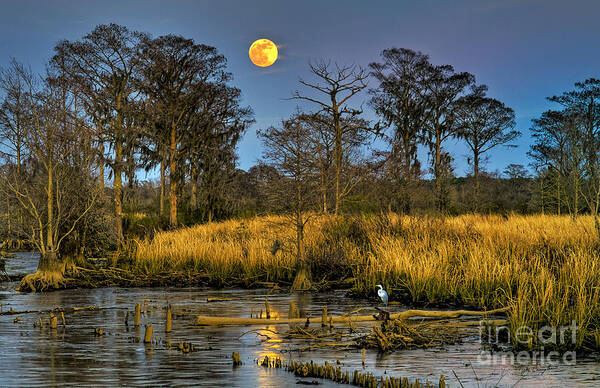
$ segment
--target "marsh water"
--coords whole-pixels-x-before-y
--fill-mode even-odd
[[[315,380],[311,378],[298,378],[283,369],[269,369],[259,366],[256,361],[267,355],[277,355],[285,360],[340,362],[343,370],[363,369],[360,351],[321,349],[299,352],[307,343],[301,340],[282,342],[278,335],[268,329],[286,330],[288,326],[266,327],[198,327],[193,324],[196,314],[247,318],[263,309],[267,290],[215,290],[196,288],[106,288],[23,294],[15,291],[16,283],[2,283],[0,287],[0,301],[3,311],[47,310],[60,306],[64,308],[97,305],[98,310],[84,310],[66,314],[66,327],[51,328],[38,326],[40,316],[47,320],[48,312],[0,316],[0,386],[195,386],[218,387],[277,387],[296,386],[298,382]],[[384,355],[367,350],[365,369],[375,374],[425,379],[436,383],[442,373],[450,386],[481,387],[506,386],[559,387],[600,385],[600,361],[593,355],[577,358],[575,365],[560,364],[551,366],[537,362],[503,363],[496,359],[481,356],[478,332],[474,330],[459,344],[432,349],[399,351]],[[341,292],[299,295],[271,292],[268,297],[273,310],[287,314],[289,302],[294,299],[303,312],[318,318],[324,305],[333,314],[342,314],[364,306],[374,306],[376,301],[349,299]],[[8,260],[6,265],[8,273],[24,273],[36,270],[37,254],[20,253]],[[143,303],[142,324],[152,323],[157,341],[151,345],[139,342],[144,328],[133,328],[132,313],[137,302]],[[174,312],[173,331],[167,335],[164,329],[166,304],[171,303]],[[185,353],[166,345],[181,341],[193,342],[198,351]],[[231,355],[233,351],[239,351],[243,366],[232,368]],[[318,380],[321,387],[334,387],[339,385],[325,380]],[[93,328],[102,328],[104,335],[95,337]],[[391,310],[402,310],[403,306],[391,306]],[[129,310],[129,325],[124,323]],[[223,300],[208,302],[209,297]],[[263,333],[252,329],[267,329]]]

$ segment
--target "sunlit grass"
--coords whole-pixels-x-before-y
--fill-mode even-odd
[[[458,304],[490,309],[510,305],[509,323],[513,329],[526,324],[535,329],[544,325],[568,325],[575,319],[580,328],[577,347],[588,346],[597,347],[599,323],[600,247],[592,216],[580,216],[575,219],[565,216],[519,216],[467,215],[445,218],[418,216],[400,216],[388,215],[336,218],[331,216],[317,217],[308,224],[306,232],[306,251],[315,281],[338,280],[345,277],[354,279],[353,291],[360,295],[371,295],[376,284],[383,284],[393,298],[416,304]],[[270,216],[245,220],[235,220],[198,226],[157,234],[152,240],[139,242],[134,257],[135,266],[149,273],[173,270],[205,272],[222,284],[250,285],[256,282],[291,282],[298,267],[294,246],[294,231],[284,217]],[[277,240],[282,249],[273,252]],[[537,347],[535,339],[530,346]]]

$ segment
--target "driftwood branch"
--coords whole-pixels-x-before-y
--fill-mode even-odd
[[[290,318],[272,319],[229,317],[197,316],[196,325],[213,325],[217,326],[224,325],[255,325],[298,324],[304,324],[308,318]],[[406,319],[415,317],[432,318],[458,318],[462,316],[483,316],[503,313],[507,311],[508,307],[486,311],[474,311],[466,310],[444,311],[414,310],[408,310],[398,313],[390,314],[390,319]],[[363,316],[339,316],[331,317],[332,322],[361,322],[376,321],[377,319],[371,315]],[[315,317],[311,322],[317,323],[321,317]]]

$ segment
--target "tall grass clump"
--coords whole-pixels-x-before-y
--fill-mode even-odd
[[[383,284],[393,299],[416,305],[462,305],[485,309],[509,306],[509,322],[512,333],[525,324],[535,330],[545,325],[560,326],[576,321],[579,329],[575,348],[597,348],[600,341],[600,309],[598,305],[600,278],[600,246],[591,216],[576,217],[543,215],[527,216],[465,215],[454,217],[412,216],[382,214],[347,217],[320,216],[308,223],[305,233],[306,257],[316,282],[322,282],[351,279],[354,294],[365,296],[373,295],[376,284]],[[170,271],[205,272],[219,284],[249,286],[258,282],[291,283],[298,267],[294,245],[295,235],[284,216],[270,216],[201,225],[175,231],[158,233],[154,238],[140,241],[134,255],[134,266],[148,273]],[[539,347],[536,337],[526,345],[512,339],[515,344],[529,348]]]

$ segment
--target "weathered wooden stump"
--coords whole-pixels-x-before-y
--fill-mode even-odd
[[[232,355],[233,366],[237,366],[242,365],[242,363],[238,352],[233,352]]]
[[[166,319],[166,324],[165,329],[166,333],[170,333],[172,329],[172,312],[170,306],[167,308]]]
[[[135,326],[137,327],[140,326],[141,316],[141,304],[139,303],[137,303],[135,308],[134,325]]]
[[[145,333],[143,342],[146,343],[151,343],[152,338],[153,334],[153,328],[151,324],[147,324],[145,327]]]

